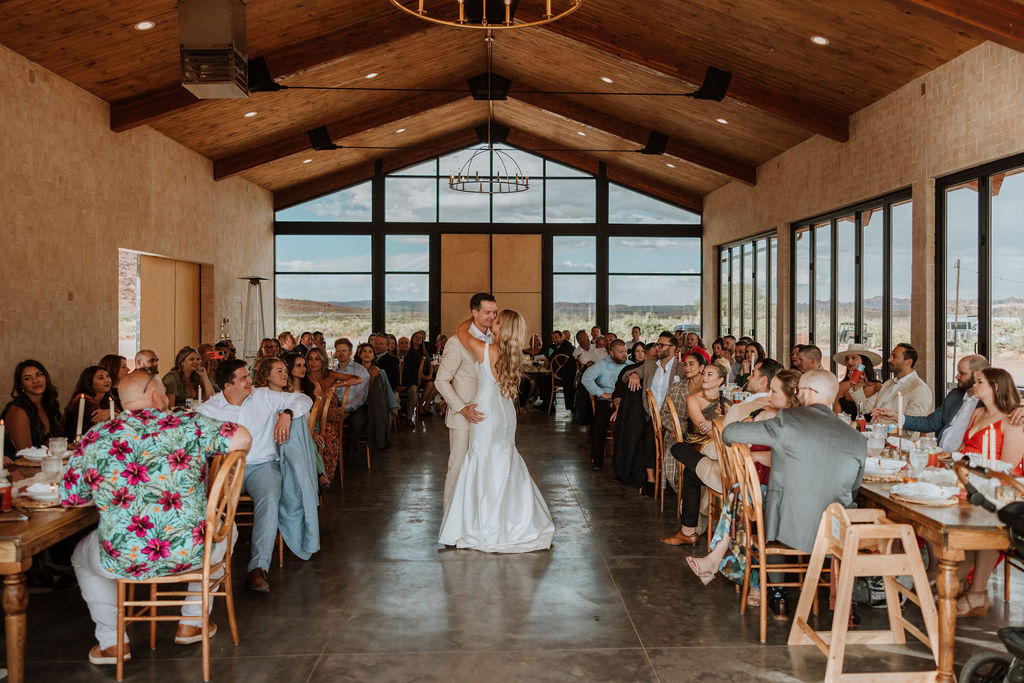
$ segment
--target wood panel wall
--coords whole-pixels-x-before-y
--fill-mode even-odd
[[[144,255],[140,259],[140,348],[154,350],[160,360],[161,375],[173,368],[175,355],[179,349],[187,345],[198,346],[200,338],[200,264]]]
[[[443,234],[441,240],[441,332],[451,335],[457,325],[468,316],[469,300],[476,292],[487,291],[493,293],[500,308],[512,308],[524,316],[530,334],[541,333],[542,315],[541,285],[542,281],[542,237],[538,235]]]

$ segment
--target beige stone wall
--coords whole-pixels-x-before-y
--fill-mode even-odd
[[[243,302],[247,285],[236,277],[252,274],[273,277],[272,195],[240,177],[214,182],[210,161],[145,126],[123,133],[110,132],[107,104],[7,49],[0,46],[0,238],[3,242],[0,288],[3,293],[0,328],[0,396],[8,395],[14,364],[26,357],[35,357],[49,368],[65,403],[81,369],[117,349],[118,309],[118,248],[123,248],[203,264],[202,335],[205,341],[216,338],[220,317],[232,317],[232,327],[241,332],[241,320],[234,320],[238,300]],[[272,281],[264,293],[268,331],[273,319]],[[161,360],[161,369],[168,370],[174,358]]]
[[[988,42],[910,83],[851,117],[850,140],[842,144],[817,135],[760,166],[756,187],[733,183],[707,196],[704,206],[704,271],[707,275],[703,300],[705,330],[717,329],[716,246],[775,228],[779,230],[779,348],[787,349],[790,342],[790,226],[793,222],[911,186],[914,200],[913,343],[922,353],[921,375],[930,380],[933,373],[935,178],[1024,151],[1024,55]]]

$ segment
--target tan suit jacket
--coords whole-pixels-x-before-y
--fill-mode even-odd
[[[435,378],[435,386],[448,405],[445,420],[446,425],[449,429],[470,430],[470,422],[458,412],[465,406],[472,402],[477,391],[476,359],[472,353],[462,345],[458,338],[453,335],[447,342]]]
[[[639,375],[642,381],[642,390],[645,394],[647,390],[651,389],[652,383],[656,373],[658,360],[651,358],[647,358],[642,366],[631,371],[624,373],[621,378],[623,382],[628,382],[629,377],[635,374]],[[683,378],[682,367],[678,360],[674,359],[670,368],[671,376],[669,382],[669,386],[675,382],[677,376],[681,381]],[[650,409],[647,401],[644,397],[642,403],[645,412],[649,417]],[[681,410],[684,415],[686,413],[685,402],[683,402],[682,407],[676,405],[677,410]],[[683,416],[681,413],[680,419],[682,422]]]
[[[896,414],[898,405],[898,393],[902,393],[904,404],[904,416],[927,416],[933,409],[933,395],[929,386],[916,373],[904,382],[898,392],[893,390],[894,378],[890,378],[883,384],[882,388],[869,398],[865,398],[862,390],[851,386],[850,397],[860,405],[861,410],[865,413],[869,413],[878,407],[883,407]]]

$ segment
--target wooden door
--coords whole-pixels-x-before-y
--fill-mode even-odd
[[[139,286],[140,322],[139,349],[152,349],[158,355],[161,376],[173,367],[175,354],[182,347],[188,345],[197,346],[200,338],[200,266],[196,264],[143,255],[139,264],[140,282]]]

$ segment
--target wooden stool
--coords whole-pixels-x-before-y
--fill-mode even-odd
[[[880,509],[846,509],[834,502],[823,513],[788,640],[789,646],[815,644],[828,658],[824,681],[871,681],[883,678],[887,681],[935,681],[938,671],[842,674],[846,644],[903,644],[906,630],[931,649],[934,661],[938,664],[938,617],[913,529],[910,525],[891,523]],[[855,577],[882,576],[890,625],[890,630],[847,632]],[[837,595],[831,631],[815,631],[806,623],[826,554],[840,561]],[[899,595],[920,606],[926,633],[921,631],[903,617],[899,602]],[[895,576],[913,576],[915,590],[911,591],[896,581]],[[893,551],[894,540],[901,541],[902,551]]]

